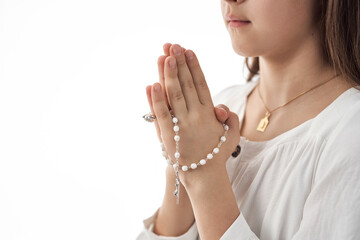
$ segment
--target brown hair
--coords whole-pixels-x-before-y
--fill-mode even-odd
[[[360,0],[320,0],[319,11],[319,22],[320,38],[323,55],[326,62],[334,69],[335,73],[341,75],[352,85],[360,85],[360,4]],[[249,64],[249,58],[245,57],[245,64],[249,71],[249,74],[246,80],[247,82],[251,81],[254,76],[259,74],[260,67],[259,64],[259,57],[253,57],[251,62]]]

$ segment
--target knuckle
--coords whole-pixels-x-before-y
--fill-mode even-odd
[[[162,109],[164,108],[160,109],[159,110],[157,114],[157,118],[161,119],[165,119],[167,118],[169,114],[167,110],[166,112],[166,109]]]
[[[183,88],[194,89],[195,87],[193,83],[189,78],[188,80],[181,82],[181,87]]]
[[[176,101],[184,100],[183,99],[184,97],[182,91],[175,91],[170,94],[171,98],[175,100]]]
[[[234,117],[237,123],[238,121],[239,123],[239,116],[235,113],[233,113]]]
[[[207,89],[208,87],[206,82],[205,79],[201,78],[198,82],[198,87],[202,89]]]
[[[238,121],[237,122],[239,121],[238,115],[235,113],[230,111],[228,115],[227,121],[236,121],[234,122]]]
[[[183,55],[181,56],[176,59],[179,66],[184,66],[186,63],[185,57]]]
[[[163,100],[159,97],[154,97],[152,100],[153,103],[161,103]]]

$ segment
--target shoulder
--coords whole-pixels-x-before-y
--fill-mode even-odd
[[[346,99],[340,103],[337,110],[336,110],[339,117],[331,132],[327,138],[327,144],[331,146],[335,149],[343,154],[352,155],[356,155],[360,159],[360,101],[360,91],[354,88],[349,94]]]
[[[328,133],[325,139],[325,143],[323,147],[323,150],[320,155],[317,169],[320,176],[331,172],[331,171],[347,173],[356,171],[356,174],[360,174],[360,121],[359,123],[360,115],[360,91],[356,91],[354,90],[341,103],[336,111],[338,119],[335,121],[328,120],[333,123],[328,125],[327,129]]]

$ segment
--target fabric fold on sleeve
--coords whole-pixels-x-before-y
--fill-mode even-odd
[[[258,237],[253,233],[245,219],[242,213],[240,211],[240,214],[236,220],[234,222],[227,230],[220,239],[221,240],[258,240]]]
[[[156,212],[150,217],[144,220],[143,221],[143,229],[142,231],[136,239],[137,240],[198,240],[198,232],[196,222],[189,228],[187,232],[180,236],[173,237],[165,236],[161,236],[154,233],[153,230],[154,224],[158,216],[159,211],[159,207]]]

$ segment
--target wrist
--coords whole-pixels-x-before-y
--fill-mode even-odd
[[[166,183],[167,185],[171,185],[173,186],[175,182],[176,178],[176,174],[173,166],[170,164],[171,165],[167,165],[166,170]]]
[[[214,184],[218,185],[224,183],[229,182],[228,173],[227,175],[226,165],[221,162],[216,164],[208,164],[194,170],[185,172],[181,172],[180,175],[181,182],[184,186],[187,191],[191,191],[194,189],[198,189],[211,187]]]

